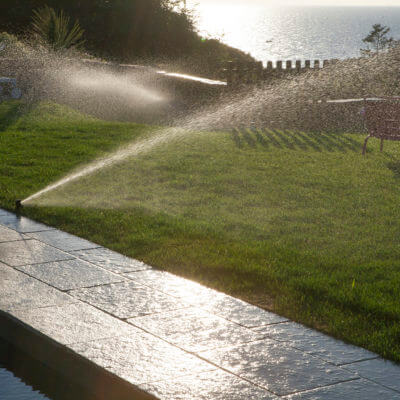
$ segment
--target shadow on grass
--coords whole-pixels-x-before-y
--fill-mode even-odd
[[[282,149],[299,150],[306,151],[310,150],[322,152],[322,151],[335,152],[361,152],[360,143],[349,137],[337,133],[321,132],[308,132],[288,130],[268,129],[241,129],[237,128],[232,130],[231,134],[236,146],[240,149],[246,146],[256,147],[261,146],[265,148],[273,147]]]
[[[242,140],[241,138],[240,131],[237,129],[233,129],[231,133],[232,133],[232,138],[235,143],[235,144],[238,148],[242,148],[243,146]]]

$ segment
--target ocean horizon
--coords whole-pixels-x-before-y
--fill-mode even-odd
[[[209,2],[199,3],[194,0],[188,0],[189,9],[193,7],[196,26],[200,34],[209,38],[216,38],[229,45],[250,54],[257,59],[264,62],[281,60],[346,59],[360,56],[360,51],[365,45],[362,41],[372,29],[372,25],[378,23],[391,28],[389,35],[400,41],[400,7],[280,7],[263,6],[259,3],[252,4],[247,1],[238,1],[229,5],[225,2]]]

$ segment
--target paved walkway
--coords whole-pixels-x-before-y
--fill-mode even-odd
[[[168,273],[156,270],[140,262],[126,257],[90,242],[0,209],[0,310],[12,319],[19,321],[65,348],[160,399],[187,400],[193,399],[222,400],[265,399],[388,400],[400,399],[400,366],[383,360],[373,353],[344,343],[231,297]]]

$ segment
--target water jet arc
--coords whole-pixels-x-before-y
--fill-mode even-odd
[[[21,201],[21,206],[30,202],[36,199],[44,194],[84,177],[92,174],[104,168],[109,167],[130,157],[144,153],[159,145],[166,143],[173,139],[177,139],[186,135],[191,131],[180,128],[168,128],[155,133],[154,137],[147,138],[137,142],[136,141],[116,151],[106,158],[96,160],[90,164],[74,173],[72,173],[66,177],[59,180],[36,193]]]

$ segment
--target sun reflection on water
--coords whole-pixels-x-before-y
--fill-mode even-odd
[[[206,37],[217,38],[229,45],[240,49],[250,54],[257,59],[263,61],[321,59],[342,59],[360,56],[359,49],[364,46],[362,40],[376,21],[378,15],[381,24],[391,27],[391,34],[395,37],[400,36],[400,7],[388,8],[382,3],[378,7],[366,7],[368,0],[360,1],[360,7],[343,7],[350,4],[344,1],[329,2],[324,0],[309,1],[314,7],[305,7],[305,1],[282,0],[278,2],[265,0],[187,0],[188,8],[194,10],[195,21],[200,33]]]

